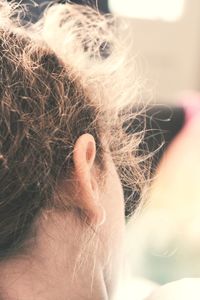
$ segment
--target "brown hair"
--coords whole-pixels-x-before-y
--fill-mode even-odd
[[[123,91],[118,72],[122,70],[120,65],[109,68],[116,61],[115,52],[114,35],[105,36],[106,29],[112,25],[111,18],[104,17],[88,8],[82,8],[69,5],[55,5],[48,10],[45,17],[37,24],[25,29],[11,22],[11,18],[5,14],[4,18],[7,22],[1,23],[0,30],[0,175],[0,258],[2,259],[19,251],[28,238],[36,218],[43,209],[50,208],[56,205],[52,200],[52,196],[55,192],[57,183],[60,178],[70,178],[73,168],[72,152],[75,141],[83,133],[91,133],[95,138],[97,145],[97,164],[104,170],[102,137],[108,142],[114,160],[118,168],[124,184],[130,186],[140,187],[141,171],[135,153],[141,136],[127,135],[125,125],[133,116],[130,108],[133,103],[134,87],[131,87],[132,93],[132,99],[128,99],[131,91]],[[101,51],[103,47],[109,51],[104,58]],[[1,9],[1,16],[9,8],[6,6]],[[67,37],[69,42],[63,40],[64,31]],[[87,33],[85,39],[82,35],[85,29]],[[90,32],[95,34],[96,38],[92,39]],[[119,91],[113,90],[117,83]],[[113,85],[111,79],[116,80]],[[66,208],[70,205],[66,201]],[[124,74],[122,79],[126,82]]]

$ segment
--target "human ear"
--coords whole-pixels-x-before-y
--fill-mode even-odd
[[[96,143],[93,136],[90,134],[82,134],[77,140],[74,147],[73,156],[75,181],[77,184],[75,185],[76,191],[75,190],[76,198],[75,196],[76,205],[84,212],[91,223],[98,225],[104,222],[105,216],[105,211],[103,207],[100,202],[99,188],[98,181],[98,177],[97,170],[95,166],[96,148]]]

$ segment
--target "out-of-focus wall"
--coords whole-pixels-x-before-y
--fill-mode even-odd
[[[153,93],[155,93],[155,98],[159,101],[175,102],[180,92],[187,90],[200,90],[200,0],[186,0],[183,14],[181,18],[175,22],[166,22],[157,20],[127,19],[128,24],[131,26],[133,43],[133,55],[137,55],[139,60],[145,65],[145,72],[144,77],[147,76],[155,87],[153,89]]]

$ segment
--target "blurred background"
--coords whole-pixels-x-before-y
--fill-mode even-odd
[[[144,79],[148,84],[142,95],[143,100],[148,102],[145,114],[132,122],[132,132],[146,128],[144,139],[140,146],[143,153],[152,153],[151,176],[152,183],[146,193],[144,205],[129,219],[127,226],[127,245],[128,271],[131,277],[143,277],[160,284],[185,277],[200,277],[200,154],[200,18],[200,0],[100,0],[88,1],[74,0],[75,3],[91,5],[97,7],[101,13],[112,13],[118,16],[126,25],[128,30],[131,34],[132,54],[136,60]],[[49,2],[40,0],[23,0],[20,2],[27,5],[27,14],[23,16],[23,22],[30,20],[35,23]],[[140,195],[125,189],[125,198],[131,197],[131,205],[127,208],[126,215],[131,214]],[[68,1],[54,1],[64,3]]]
[[[131,275],[136,277],[141,276],[162,284],[185,277],[200,277],[200,139],[200,98],[199,94],[200,86],[200,0],[109,0],[109,6],[110,10],[123,18],[131,29],[133,42],[133,52],[144,70],[144,74],[152,84],[153,98],[154,105],[147,109],[145,123],[148,130],[144,143],[149,151],[153,151],[164,142],[161,148],[154,156],[154,174],[150,190],[148,191],[144,208],[131,218],[128,227],[127,245],[129,262],[131,261]],[[144,90],[143,99],[149,99]],[[139,289],[138,294],[138,300],[141,292]]]
[[[111,11],[126,18],[132,30],[134,53],[138,53],[144,59],[148,69],[149,77],[155,81],[156,91],[156,100],[169,103],[176,103],[183,91],[196,90],[200,89],[200,0],[109,0],[109,7]]]

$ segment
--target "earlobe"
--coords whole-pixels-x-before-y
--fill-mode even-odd
[[[100,223],[104,222],[105,216],[105,212],[103,207],[101,206],[99,196],[99,191],[98,178],[97,171],[95,167],[96,147],[96,143],[93,136],[89,134],[82,134],[75,143],[73,155],[74,165],[74,171],[75,181],[77,182],[76,189],[76,204],[81,210],[85,212],[91,223],[95,223],[99,225]]]

